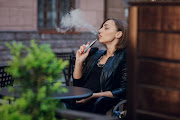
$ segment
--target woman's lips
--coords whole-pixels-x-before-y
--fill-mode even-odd
[[[98,37],[101,38],[103,36],[99,35]]]

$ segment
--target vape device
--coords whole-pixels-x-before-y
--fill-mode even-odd
[[[84,53],[94,44],[97,40],[96,38],[95,40],[91,42],[91,43],[86,45],[86,49],[85,47],[83,54]]]

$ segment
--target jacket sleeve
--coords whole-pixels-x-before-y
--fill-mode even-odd
[[[82,87],[82,77],[79,79],[74,79],[73,77],[73,86]]]
[[[73,86],[83,87],[84,84],[84,78],[85,78],[85,75],[86,74],[85,72],[87,68],[87,66],[86,66],[88,61],[89,61],[90,58],[96,52],[98,51],[98,48],[96,47],[91,48],[89,55],[88,56],[84,63],[83,63],[83,71],[82,70],[83,74],[82,74],[82,77],[80,79],[75,79],[73,78]],[[73,77],[73,76],[72,76]]]
[[[111,91],[114,97],[117,98],[121,99],[125,99],[127,94],[127,64],[126,60],[127,62],[126,57],[126,51],[123,55],[123,59],[120,66],[121,66],[120,71],[120,75],[118,79],[119,81],[120,79],[120,88],[116,89]]]

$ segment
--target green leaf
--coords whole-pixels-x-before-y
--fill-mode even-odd
[[[48,99],[54,91],[64,92],[68,92],[65,88],[61,87],[61,82],[58,82],[54,83],[52,82],[58,78],[59,78],[59,74],[63,69],[63,68],[69,64],[68,61],[63,61],[62,59],[58,60],[51,49],[51,46],[48,44],[43,44],[39,45],[34,41],[36,40],[31,40],[30,45],[25,47],[21,42],[18,42],[14,41],[11,43],[6,43],[6,46],[9,48],[11,56],[11,60],[7,62],[9,67],[5,70],[12,75],[16,84],[20,85],[22,89],[20,89],[21,97],[17,99],[13,99],[13,104],[8,105],[5,101],[3,103],[0,108],[0,118],[6,118],[6,120],[55,120],[55,113],[56,107],[59,102],[52,99]],[[11,99],[13,98],[3,98],[4,100]]]

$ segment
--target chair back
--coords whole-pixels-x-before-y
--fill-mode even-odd
[[[0,66],[0,88],[7,87],[8,86],[12,86],[14,81],[15,80],[13,80],[11,75],[5,72],[5,68],[8,66]]]
[[[63,71],[64,76],[65,80],[66,87],[67,86],[73,85],[72,84],[72,75],[74,67],[75,61],[75,55],[74,51],[70,52],[60,53],[55,53],[56,57],[60,59],[61,58],[64,60],[68,60],[69,61],[69,65],[64,68]]]
[[[122,100],[113,108],[112,112],[112,116],[118,119],[122,120],[126,120],[127,118],[127,100]]]

